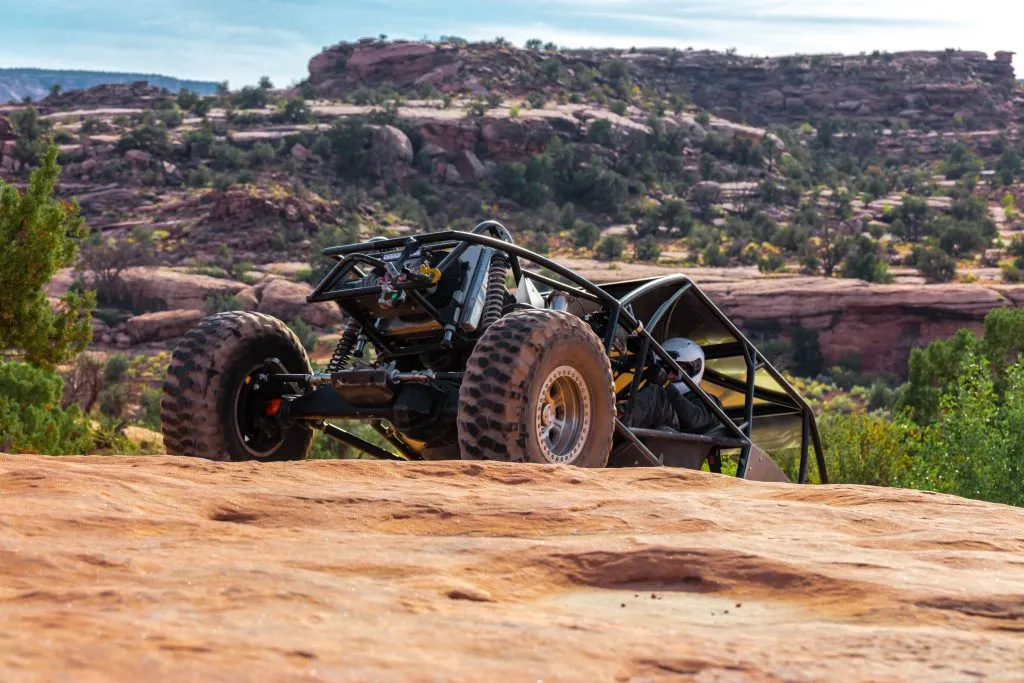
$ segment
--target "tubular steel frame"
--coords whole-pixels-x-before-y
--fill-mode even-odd
[[[436,267],[443,276],[470,246],[477,245],[505,253],[517,284],[526,278],[598,305],[609,314],[608,329],[604,342],[606,352],[611,352],[616,327],[621,324],[632,334],[642,336],[641,348],[636,358],[629,408],[633,406],[639,376],[651,352],[661,359],[714,414],[733,437],[743,443],[736,476],[745,477],[752,444],[753,419],[758,416],[793,414],[802,415],[801,452],[798,483],[806,483],[810,446],[814,449],[820,483],[828,481],[820,437],[811,408],[779,372],[688,276],[681,274],[669,275],[645,282],[619,299],[567,267],[514,243],[508,230],[497,221],[484,221],[470,232],[451,230],[414,236],[389,238],[327,248],[322,254],[339,261],[306,299],[309,303],[335,302],[347,313],[363,325],[363,334],[374,344],[382,359],[469,346],[474,342],[457,330],[448,329],[442,342],[423,344],[397,352],[378,330],[350,301],[357,297],[381,292],[381,285],[375,285],[338,291],[333,290],[349,273],[363,274],[358,268],[359,263],[385,269],[387,263],[366,253],[402,249],[399,265],[420,247],[452,248]],[[686,374],[650,333],[687,293],[692,293],[737,341],[708,347],[705,352],[709,359],[742,355],[746,368],[745,381],[739,381],[708,368],[704,375],[714,383],[744,395],[743,422],[738,425],[722,407]],[[647,321],[638,320],[628,309],[633,302],[661,288],[674,285],[678,287]],[[441,323],[441,315],[422,292],[423,285],[399,283],[396,288],[404,291],[426,312]],[[622,422],[616,418],[616,431],[633,444],[650,464],[660,466],[662,461]],[[756,371],[762,368],[783,389],[783,393],[756,387]],[[523,269],[520,259],[545,269],[571,283]],[[755,408],[755,397],[773,404]]]

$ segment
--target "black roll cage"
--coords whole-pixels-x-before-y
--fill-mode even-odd
[[[352,272],[363,278],[360,264],[387,269],[389,263],[368,254],[403,249],[397,267],[420,247],[452,248],[436,267],[444,275],[470,246],[479,245],[505,254],[517,284],[524,278],[598,305],[609,315],[604,344],[606,352],[611,354],[617,326],[622,325],[629,334],[641,336],[641,346],[634,365],[629,407],[632,407],[640,377],[651,353],[676,374],[722,423],[733,440],[742,444],[736,476],[744,478],[752,446],[752,427],[756,416],[799,415],[802,423],[798,483],[806,483],[810,448],[814,449],[820,483],[828,482],[819,432],[810,406],[780,373],[687,275],[677,273],[646,281],[619,298],[565,266],[514,243],[511,233],[501,223],[488,219],[469,232],[456,230],[390,238],[376,238],[369,241],[326,248],[322,254],[338,261],[307,298],[308,303],[334,302],[363,325],[363,334],[375,345],[381,359],[450,349],[454,346],[468,346],[474,342],[456,329],[447,330],[443,340],[396,351],[351,302],[352,297],[382,292],[380,284],[336,292],[332,289]],[[707,360],[741,354],[747,370],[744,382],[707,368],[704,375],[717,384],[743,394],[745,400],[741,411],[724,409],[680,368],[650,332],[686,293],[695,297],[736,340],[704,348]],[[678,287],[647,320],[638,320],[628,309],[633,302],[667,285]],[[641,442],[636,433],[617,418],[615,431],[634,445],[649,463],[659,467],[663,462]],[[395,285],[437,319],[440,315],[415,282]],[[783,393],[757,386],[755,374],[762,369],[783,389]],[[523,268],[520,259],[544,269],[572,284]],[[755,408],[755,398],[768,403]],[[737,424],[730,412],[742,421]]]

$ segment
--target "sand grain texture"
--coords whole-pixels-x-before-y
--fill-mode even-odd
[[[663,469],[604,471],[499,464],[339,462],[221,464],[192,459],[0,456],[0,681],[598,681],[1011,680],[1024,678],[1024,511],[929,493],[844,486],[808,487],[747,483],[719,476]]]

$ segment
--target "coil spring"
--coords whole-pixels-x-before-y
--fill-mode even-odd
[[[361,325],[354,320],[349,319],[346,323],[342,331],[341,336],[328,365],[328,373],[333,373],[343,371],[347,366],[361,330]]]
[[[488,273],[485,305],[481,323],[481,330],[485,330],[491,325],[501,318],[502,312],[506,302],[507,291],[505,285],[505,281],[509,265],[508,259],[502,254],[496,254],[491,260]]]

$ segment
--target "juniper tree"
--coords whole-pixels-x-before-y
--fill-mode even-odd
[[[58,270],[74,265],[79,241],[86,233],[77,203],[62,203],[53,197],[60,171],[57,146],[51,144],[47,147],[24,192],[0,181],[0,241],[3,245],[3,256],[0,260],[0,349],[23,356],[26,362],[49,370],[83,350],[92,338],[90,314],[95,302],[94,294],[69,291],[52,307],[44,288]]]

